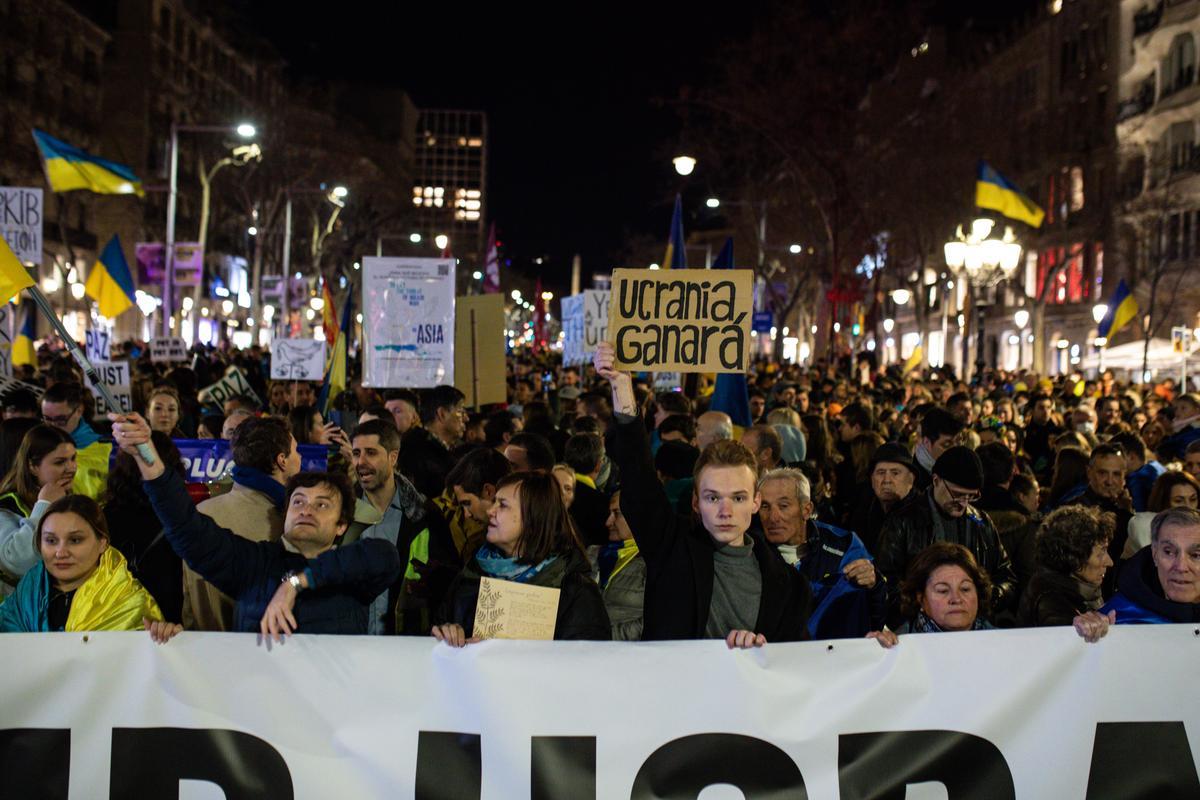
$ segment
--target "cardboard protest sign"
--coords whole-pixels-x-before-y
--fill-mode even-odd
[[[89,379],[87,383],[96,400],[96,416],[102,416],[110,412],[129,413],[133,411],[129,363],[125,361],[115,362],[100,362],[92,361],[100,381],[108,390],[117,404],[118,408],[109,408],[103,397]]]
[[[189,359],[187,355],[188,347],[186,342],[182,337],[154,338],[149,344],[151,361],[155,363],[164,363],[185,362]]]
[[[213,403],[222,407],[225,401],[235,396],[245,396],[259,403],[262,401],[250,386],[244,374],[237,367],[230,367],[222,379],[200,391],[197,398],[203,403]]]
[[[43,259],[42,231],[43,225],[43,190],[39,188],[23,187],[0,187],[0,235],[8,244],[20,261],[40,264]]]
[[[614,271],[609,309],[608,339],[615,344],[617,368],[634,371],[743,372],[749,369],[753,279],[751,270],[643,270],[619,269]]]
[[[481,639],[553,640],[558,606],[561,590],[553,588],[483,577],[481,581],[472,635]]]
[[[271,380],[299,380],[314,381],[322,379],[325,367],[327,344],[326,340],[306,339],[288,339],[276,338],[271,345],[270,376]]]
[[[505,366],[505,324],[503,294],[492,294],[461,296],[456,299],[455,323],[454,374],[456,387],[465,394],[467,405],[477,408],[487,403],[504,403],[507,398]]]

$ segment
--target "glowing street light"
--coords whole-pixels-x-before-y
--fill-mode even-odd
[[[1092,310],[1093,320],[1098,324],[1104,319],[1108,312],[1108,304],[1096,304]]]
[[[684,155],[680,155],[671,160],[678,174],[685,177],[691,174],[694,170],[697,163],[696,159],[690,156]]]
[[[897,289],[892,292],[892,300],[898,305],[906,305],[911,298],[911,292],[906,289]]]
[[[236,126],[236,131],[239,136],[247,139],[255,137],[257,132],[256,128],[253,124],[247,123],[242,123]]]
[[[708,208],[717,209],[720,205],[720,200],[715,197],[711,197],[706,200],[706,205]]]
[[[420,233],[413,232],[409,237],[410,242],[417,244],[422,241],[422,237]]]
[[[799,244],[791,244],[789,247],[789,252],[793,254],[798,254],[802,253],[803,247]]]

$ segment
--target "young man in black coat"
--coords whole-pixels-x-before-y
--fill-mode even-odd
[[[696,466],[693,508],[701,521],[698,525],[674,511],[657,476],[644,423],[638,415],[630,375],[614,369],[614,347],[608,343],[599,344],[594,361],[598,373],[612,384],[615,418],[614,449],[610,451],[622,474],[621,512],[627,520],[647,566],[643,640],[723,638],[729,647],[755,647],[770,641],[796,641],[805,639],[811,592],[805,577],[792,570],[752,524],[760,505],[755,457],[743,446],[731,441],[716,442],[704,449]]]
[[[401,563],[395,546],[384,539],[368,539],[334,550],[334,540],[345,531],[353,515],[354,497],[347,476],[331,473],[299,473],[287,482],[283,539],[254,542],[239,537],[196,510],[179,473],[167,469],[152,447],[149,426],[139,414],[112,415],[115,442],[134,458],[144,481],[143,485],[171,546],[196,572],[235,600],[234,630],[279,637],[292,632],[366,634],[369,604],[399,578]],[[153,463],[147,463],[136,448],[146,443],[154,454]]]

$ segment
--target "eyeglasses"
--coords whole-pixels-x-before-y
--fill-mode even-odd
[[[44,422],[54,425],[66,425],[77,412],[73,411],[70,414],[66,415],[53,416],[43,415]]]
[[[979,499],[982,494],[978,491],[957,492],[951,488],[945,480],[939,477],[937,478],[950,498],[951,502],[962,503],[969,503]]]

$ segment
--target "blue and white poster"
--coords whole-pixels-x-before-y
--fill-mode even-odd
[[[230,444],[227,440],[203,439],[173,439],[174,443],[179,450],[185,467],[184,479],[188,482],[205,483],[219,480],[224,477],[232,465],[232,456]],[[328,462],[328,448],[324,445],[310,445],[302,444],[297,446],[301,457],[301,470],[306,471],[326,471]],[[114,447],[113,454],[114,460],[117,452]]]
[[[376,388],[420,388],[454,383],[455,279],[455,259],[384,257],[365,257],[363,261],[363,342],[364,368],[363,385]]]

